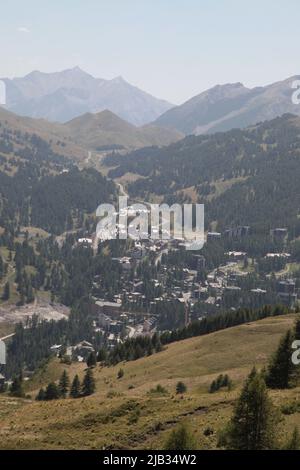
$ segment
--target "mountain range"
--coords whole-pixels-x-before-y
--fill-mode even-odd
[[[6,86],[6,108],[18,114],[36,118],[43,118],[52,121],[66,122],[78,116],[88,112],[95,113],[108,109],[122,118],[135,125],[140,126],[155,120],[160,115],[174,106],[167,102],[156,98],[125,81],[122,77],[117,77],[111,80],[96,78],[77,67],[60,72],[46,73],[34,71],[24,77],[11,79],[1,78]]]
[[[171,129],[176,129],[186,134],[195,134],[197,135],[229,130],[233,128],[244,128],[248,126],[262,121],[269,120],[287,113],[300,115],[300,106],[292,103],[292,95],[294,91],[292,87],[293,80],[299,80],[300,76],[294,76],[282,81],[277,82],[267,86],[262,87],[248,88],[240,83],[217,85],[210,89],[190,99],[181,105],[168,110],[154,121],[156,125],[165,127]]]
[[[110,80],[96,78],[77,67],[60,72],[46,73],[34,71],[22,78],[2,79],[6,86],[6,109],[22,116],[45,120],[43,127],[49,122],[55,122],[56,130],[59,123],[65,126],[58,129],[66,138],[83,142],[94,149],[109,146],[114,146],[129,149],[152,145],[167,145],[186,135],[210,134],[235,128],[242,128],[289,113],[300,115],[300,106],[292,103],[292,82],[299,80],[300,76],[294,76],[270,85],[252,88],[247,88],[241,82],[217,85],[193,97],[181,105],[174,106],[166,101],[160,100],[133,86],[120,77]]]

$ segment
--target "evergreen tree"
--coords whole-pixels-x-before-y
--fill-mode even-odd
[[[300,340],[300,316],[298,315],[295,322],[294,333],[294,339],[296,340]]]
[[[70,391],[70,397],[72,398],[76,398],[80,397],[81,391],[81,386],[79,378],[77,374],[76,374],[73,380]]]
[[[6,282],[4,288],[3,294],[2,296],[2,300],[6,301],[9,300],[10,296],[10,287],[9,282]]]
[[[95,382],[93,374],[92,369],[89,368],[86,372],[86,373],[83,380],[82,387],[82,393],[85,397],[86,396],[93,394],[95,391]]]
[[[266,385],[261,374],[257,373],[255,367],[248,377],[242,390],[241,394],[235,407],[234,413],[232,418],[220,444],[230,449],[243,450],[253,450],[274,449],[276,446],[276,426],[279,420],[278,416],[268,395]]]
[[[11,385],[10,390],[10,394],[15,397],[24,397],[25,395],[23,387],[23,377],[21,373],[19,376],[15,377]]]
[[[176,386],[176,393],[178,394],[182,394],[186,392],[187,390],[187,388],[185,384],[183,383],[185,382],[179,381]]]
[[[29,281],[29,283],[27,287],[27,303],[32,303],[34,300],[34,296],[33,289],[31,283],[31,281]]]
[[[4,263],[2,258],[0,255],[0,279],[3,277],[4,273]]]
[[[37,402],[38,401],[42,401],[45,400],[45,396],[46,396],[44,388],[41,388],[38,393],[36,397]]]
[[[291,345],[292,347],[293,337],[292,333],[289,329],[286,334],[281,339],[277,350],[273,356],[269,365],[266,375],[266,383],[268,387],[273,388],[283,389],[288,388],[291,384],[291,379],[294,371],[294,367],[291,360],[293,351]]]
[[[221,387],[228,387],[229,382],[229,378],[227,374],[226,373],[223,377],[222,384],[221,382]]]
[[[187,427],[182,424],[176,429],[172,431],[167,440],[164,447],[165,450],[194,450],[196,447],[196,443],[194,437]]]
[[[48,384],[48,385],[45,392],[45,400],[51,400],[58,399],[60,396],[60,392],[58,386],[53,382],[52,382]]]
[[[96,365],[97,361],[97,359],[96,355],[94,351],[92,351],[89,355],[87,359],[87,363],[86,361],[88,367],[92,367]]]
[[[67,370],[64,370],[61,376],[59,383],[59,389],[61,397],[66,398],[69,388],[70,380],[69,382],[69,377],[66,371]]]
[[[217,391],[217,385],[215,380],[213,380],[211,384],[209,389],[209,393],[213,393]]]
[[[107,352],[105,348],[101,348],[98,353],[97,356],[97,362],[105,362],[107,358]]]
[[[223,374],[221,374],[217,377],[216,382],[216,387],[218,391],[223,385],[223,383],[224,379]]]

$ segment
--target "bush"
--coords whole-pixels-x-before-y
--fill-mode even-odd
[[[141,413],[139,409],[137,409],[133,411],[131,415],[130,415],[128,419],[128,423],[129,425],[134,424],[136,424],[138,421]]]
[[[166,441],[164,449],[167,450],[194,450],[196,447],[196,442],[192,434],[186,426],[182,424],[177,429],[173,430]]]
[[[150,389],[150,393],[153,394],[168,394],[168,392],[162,385],[158,384],[155,388]]]
[[[295,401],[296,402],[293,402],[282,405],[281,410],[281,412],[285,415],[291,415],[295,413],[300,412],[300,403]]]
[[[208,427],[204,429],[203,434],[205,436],[209,436],[213,434],[214,434],[214,430],[210,427]]]

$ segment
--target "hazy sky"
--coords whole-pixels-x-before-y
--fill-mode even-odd
[[[299,57],[300,43],[300,0],[77,0],[10,0],[0,4],[0,76],[5,77],[21,76],[33,70],[49,72],[65,69],[78,65],[92,75],[108,79],[120,75],[133,84],[157,96],[177,104],[218,83],[242,81],[247,86],[262,85],[300,73]]]

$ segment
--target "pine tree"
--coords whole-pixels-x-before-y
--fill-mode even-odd
[[[291,359],[293,351],[292,348],[293,337],[292,333],[289,329],[286,334],[281,339],[277,350],[273,356],[269,365],[266,375],[266,383],[268,387],[273,388],[283,389],[287,388],[291,385],[291,381],[294,371],[294,367]]]
[[[223,377],[222,384],[221,382],[221,387],[228,387],[229,382],[229,378],[227,374],[226,373]]]
[[[167,440],[164,447],[165,450],[194,450],[196,447],[196,443],[194,437],[187,427],[182,424],[176,429],[172,431]]]
[[[235,407],[234,413],[223,437],[223,441],[220,444],[230,449],[243,450],[253,450],[274,449],[276,446],[276,425],[278,424],[279,418],[268,395],[266,385],[261,374],[257,373],[255,367],[248,377],[242,390],[241,394]]]
[[[183,383],[185,382],[179,381],[176,386],[176,393],[178,394],[182,394],[186,392],[187,390],[187,388],[185,384]]]
[[[69,377],[66,371],[67,370],[64,370],[61,376],[59,383],[59,389],[61,397],[66,398],[69,388],[70,380],[69,382]]]
[[[223,385],[223,381],[224,379],[223,374],[220,374],[217,378],[216,383],[216,387],[218,391]]]
[[[78,375],[76,374],[73,380],[70,391],[70,397],[72,398],[76,398],[80,397],[81,387],[80,381]]]
[[[103,348],[101,348],[98,353],[97,356],[97,362],[102,362],[106,361],[107,357],[107,351]]]
[[[300,450],[300,436],[299,431],[297,427],[295,427],[290,440],[287,444],[286,449],[287,450]]]
[[[32,303],[34,300],[34,296],[33,289],[31,283],[29,283],[27,289],[27,303]]]
[[[0,255],[0,279],[3,277],[4,273],[4,263],[2,258]]]
[[[213,380],[211,384],[209,389],[209,393],[213,393],[217,391],[217,385],[215,380]]]
[[[45,394],[46,396],[44,388],[41,388],[38,393],[35,399],[38,401],[41,401],[45,400]]]
[[[300,316],[298,315],[295,322],[294,333],[294,339],[296,340],[300,340]]]
[[[87,363],[86,361],[88,367],[92,367],[96,365],[97,361],[97,359],[96,355],[94,351],[92,351],[89,355],[87,359]]]
[[[25,395],[23,387],[23,377],[21,373],[19,376],[15,377],[11,385],[10,390],[10,394],[15,397],[24,397]]]
[[[52,382],[48,384],[48,385],[45,392],[45,400],[51,400],[58,399],[60,395],[60,392],[58,386],[53,382]]]
[[[4,287],[3,295],[2,296],[2,300],[6,301],[9,300],[10,296],[10,287],[9,282],[6,282],[6,283]]]
[[[82,393],[85,397],[86,396],[93,394],[95,391],[95,382],[93,374],[92,369],[89,368],[86,373],[83,380],[82,389]]]

